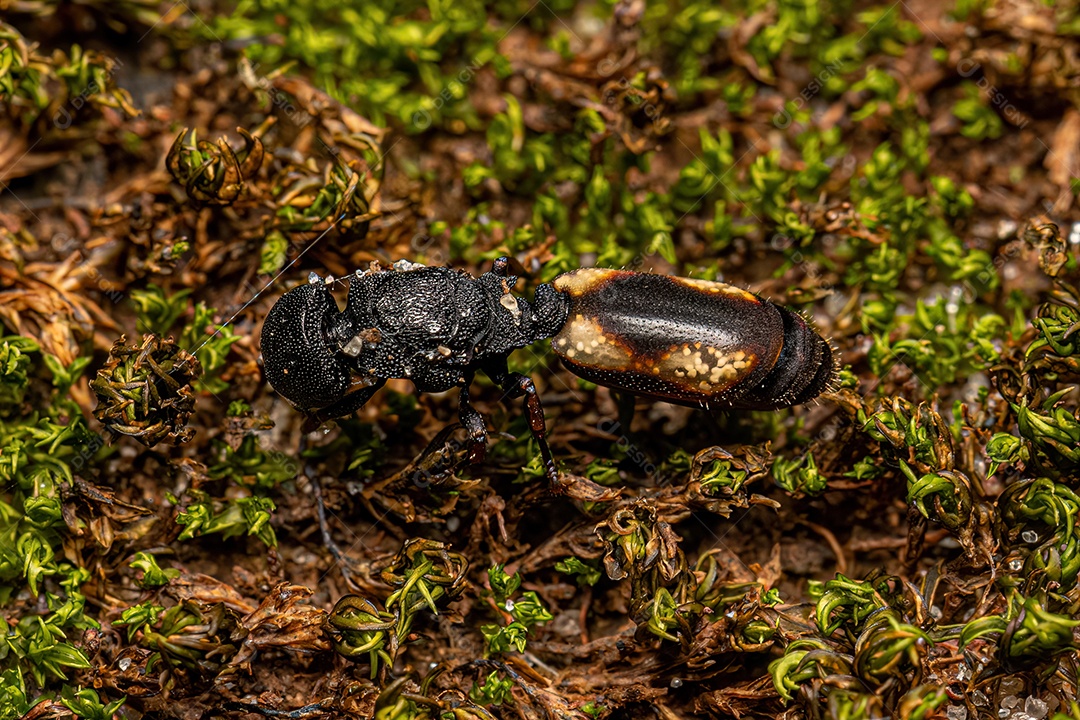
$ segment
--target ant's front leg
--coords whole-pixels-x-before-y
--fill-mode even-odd
[[[318,471],[314,464],[302,461],[308,446],[308,439],[306,434],[300,436],[298,456],[302,463],[300,474],[308,479],[316,502],[316,513],[323,543],[333,558],[335,565],[341,569],[342,575],[351,590],[357,591],[361,589],[354,579],[352,571],[355,567],[355,563],[340,547],[333,538],[322,490],[322,482],[319,477]]]
[[[483,416],[471,405],[469,389],[472,379],[472,375],[468,375],[461,386],[459,397],[459,413],[460,419],[470,438],[468,459],[471,464],[480,464],[486,456],[486,451],[488,436]]]
[[[324,423],[332,419],[339,418],[351,415],[364,406],[385,383],[385,379],[378,379],[372,384],[345,395],[342,399],[327,407],[311,410],[305,410],[305,419],[302,429],[304,433],[312,432]]]

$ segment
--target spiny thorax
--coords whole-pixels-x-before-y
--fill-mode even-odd
[[[513,350],[553,336],[565,323],[569,313],[569,299],[548,284],[538,286],[532,301],[515,296],[509,292],[516,283],[516,276],[504,279],[488,274],[481,278],[481,286],[492,314],[490,328],[483,343],[483,353],[493,355],[506,354]]]

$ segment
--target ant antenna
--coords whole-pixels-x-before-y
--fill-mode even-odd
[[[253,303],[278,279],[284,274],[341,221],[345,216],[344,212],[314,240],[290,262],[272,278],[242,306],[224,323],[220,325],[217,329],[195,348],[189,351],[192,356],[221,332],[234,321],[237,316]]]

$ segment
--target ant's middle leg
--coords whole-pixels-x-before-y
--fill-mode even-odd
[[[486,456],[486,452],[488,437],[486,426],[482,415],[471,405],[469,387],[472,378],[470,375],[461,386],[459,398],[459,414],[462,424],[469,435],[469,446],[468,459],[471,464],[477,464],[482,462]]]

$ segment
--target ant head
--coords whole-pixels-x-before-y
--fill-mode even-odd
[[[325,407],[341,399],[350,387],[350,370],[339,352],[338,344],[330,340],[328,333],[333,321],[340,313],[326,283],[317,278],[308,284],[295,288],[283,295],[270,311],[263,326],[260,343],[266,377],[275,390],[300,409],[309,410]]]

